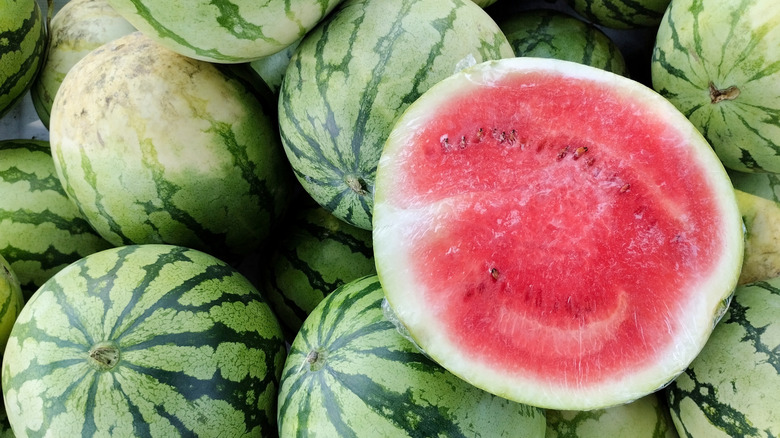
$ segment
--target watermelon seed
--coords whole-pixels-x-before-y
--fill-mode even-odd
[[[557,156],[558,161],[559,160],[561,160],[568,154],[569,148],[569,146],[566,146],[560,150]]]
[[[735,86],[731,86],[723,90],[717,88],[711,80],[709,83],[709,88],[711,103],[715,104],[725,100],[735,100],[739,96],[740,92],[739,88]]]
[[[588,151],[588,148],[584,146],[583,146],[576,148],[573,155],[573,159],[577,159],[581,156]]]
[[[498,280],[499,278],[499,273],[498,269],[494,267],[495,268],[491,268],[490,273],[494,280]]]
[[[461,135],[460,143],[459,145],[460,149],[465,149],[466,145],[466,137],[464,134],[462,137]]]
[[[620,189],[620,193],[624,193],[628,191],[630,189],[630,185],[629,183],[625,183]]]
[[[492,133],[493,138],[497,140],[500,144],[504,142],[506,138],[506,134],[504,131],[500,131],[496,128],[493,128]]]
[[[445,152],[447,152],[451,150],[451,146],[450,146],[448,137],[445,135],[443,136],[442,136],[440,140],[442,148]]]
[[[508,140],[510,144],[514,144],[517,140],[517,132],[515,129],[511,129],[509,133]]]
[[[476,142],[481,142],[483,138],[484,134],[484,130],[483,128],[479,128],[476,135]]]

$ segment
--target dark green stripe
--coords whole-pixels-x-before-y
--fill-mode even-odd
[[[39,40],[33,52],[28,56],[17,70],[0,82],[0,96],[9,95],[19,84],[23,78],[29,77],[31,69],[40,61],[45,45],[44,30],[40,11],[36,3],[32,2],[34,6],[28,18],[24,20],[19,28],[0,31],[0,41],[7,41],[9,44],[0,44],[0,59],[3,63],[8,61],[3,61],[3,56],[19,51],[22,41],[28,38],[36,38]],[[36,26],[40,27],[40,31],[36,35],[32,32]]]

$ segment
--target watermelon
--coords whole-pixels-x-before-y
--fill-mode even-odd
[[[542,438],[545,432],[545,415],[542,409],[509,401],[476,388],[456,377],[428,358],[411,342],[400,334],[383,309],[383,291],[377,277],[372,275],[356,279],[336,289],[317,306],[303,325],[291,346],[284,367],[279,395],[279,432],[282,437],[313,435],[327,437],[356,437],[360,436],[393,437],[462,437],[473,436]]]
[[[739,284],[745,284],[780,276],[780,203],[740,190],[735,190],[737,200],[746,230],[745,253],[739,280]]]
[[[250,67],[256,72],[275,95],[278,95],[280,87],[288,65],[293,54],[303,38],[300,38],[284,49],[272,55],[267,56],[254,61],[250,62]]]
[[[178,246],[150,244],[112,248],[85,257],[60,271],[42,286],[26,304],[13,327],[2,363],[2,388],[9,420],[17,436],[47,436],[54,430],[58,436],[134,436],[157,437],[184,436],[270,436],[275,430],[276,395],[286,351],[279,324],[269,307],[248,279],[225,263],[205,253]]]
[[[115,246],[131,244],[162,243],[186,246],[208,252],[231,263],[257,250],[264,245],[272,229],[284,212],[294,180],[286,162],[275,123],[275,107],[263,107],[263,97],[253,94],[253,85],[227,68],[179,55],[159,45],[138,31],[112,41],[89,53],[70,69],[53,102],[50,132],[50,141],[56,169],[65,191],[100,235]]]
[[[728,311],[716,327],[708,343],[693,363],[666,389],[673,420],[680,436],[709,438],[732,437],[780,437],[780,364],[780,277],[769,280],[743,285],[736,290]]]
[[[657,26],[661,21],[664,13],[671,2],[670,0],[566,0],[571,8],[586,19],[595,24],[609,28],[625,30],[629,29],[652,28]]]
[[[0,232],[0,253],[10,264],[20,282],[26,300],[39,287],[59,270],[84,256],[113,246],[94,231],[83,215],[67,196],[58,178],[48,141],[16,139],[0,141]]]
[[[44,56],[46,41],[46,30],[41,10],[36,0],[5,0],[0,5],[0,117],[6,114],[24,95],[30,87],[39,70]]]
[[[279,98],[279,125],[284,148],[297,178],[308,194],[335,216],[358,228],[371,229],[375,171],[384,140],[401,112],[426,89],[468,63],[513,56],[511,47],[493,19],[471,0],[346,0],[318,26],[305,36],[294,53],[284,77]]]
[[[24,302],[21,286],[19,280],[8,261],[0,254],[0,353],[4,349],[15,321],[23,306]]]
[[[618,46],[598,27],[573,16],[565,12],[552,9],[530,9],[528,10],[519,10],[497,17],[496,21],[514,49],[516,56],[532,56],[568,60],[604,69],[625,76],[629,75],[624,58]]]
[[[44,126],[48,128],[52,103],[63,79],[72,66],[89,52],[110,41],[135,31],[133,27],[110,7],[107,0],[69,0],[53,17],[49,26],[50,40],[46,59],[30,90],[34,108]]]
[[[279,52],[300,38],[326,16],[341,0],[294,0],[278,1],[224,0],[220,1],[202,0],[183,2],[173,2],[166,0],[108,0],[111,6],[134,26],[151,39],[173,51],[192,58],[217,63],[240,63],[249,62]]]
[[[628,403],[608,408],[585,411],[564,411],[551,409],[546,411],[547,425],[546,438],[592,438],[615,437],[648,438],[677,438],[678,436],[665,400],[660,391]]]
[[[619,405],[657,391],[685,369],[704,345],[736,285],[743,257],[743,224],[727,172],[700,133],[671,104],[645,85],[613,73],[574,62],[552,59],[519,57],[478,64],[442,80],[413,103],[396,123],[387,140],[377,170],[373,233],[375,262],[386,296],[400,323],[427,354],[455,374],[481,388],[515,401],[552,409],[589,410]]]
[[[267,260],[261,260],[263,283],[262,291],[281,323],[291,342],[308,315],[324,297],[338,287],[356,278],[375,273],[371,231],[355,227],[337,218],[319,205],[311,205],[307,202],[289,214],[284,227]]]
[[[703,133],[727,168],[744,172],[780,172],[780,51],[780,8],[775,0],[677,0],[672,3],[659,27],[652,56],[651,73],[653,88],[673,103]]]

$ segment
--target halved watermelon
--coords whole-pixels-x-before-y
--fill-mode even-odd
[[[740,273],[744,241],[743,228],[732,185],[721,163],[698,131],[670,103],[640,83],[599,69],[556,59],[516,58],[480,63],[443,80],[420,97],[396,123],[383,150],[377,172],[373,238],[377,270],[391,308],[420,348],[450,371],[478,387],[515,401],[548,408],[582,410],[606,407],[637,399],[666,385],[694,359],[725,310]]]

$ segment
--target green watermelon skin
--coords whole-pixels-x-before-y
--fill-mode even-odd
[[[670,0],[566,0],[572,9],[589,21],[595,24],[610,28],[625,30],[656,27],[661,21],[664,13],[670,3]]]
[[[565,12],[552,9],[534,9],[532,10],[519,10],[509,14],[496,17],[496,21],[508,39],[517,56],[529,56],[562,59],[592,66],[625,76],[629,76],[625,60],[618,46],[603,32],[593,24],[583,21]]]
[[[402,335],[383,309],[383,291],[377,277],[373,275],[356,279],[335,290],[322,301],[306,321],[292,345],[284,368],[279,397],[279,436],[357,437],[362,436],[458,437],[477,436],[504,437],[544,437],[546,417],[541,409],[508,401],[478,389],[454,376],[430,360],[410,341]]]
[[[0,4],[0,118],[4,115],[20,100],[30,87],[38,73],[42,62],[46,43],[46,31],[41,10],[36,0],[8,0]]]
[[[292,341],[306,318],[322,299],[338,287],[360,277],[376,273],[373,255],[372,231],[355,227],[337,218],[319,205],[307,203],[289,215],[284,229],[280,231],[281,238],[275,244],[269,260],[263,261],[264,270],[262,291],[268,300],[286,332],[288,339]]]
[[[220,1],[200,0],[181,2],[172,2],[165,0],[109,0],[110,4],[135,27],[160,44],[178,53],[192,58],[215,63],[239,63],[250,62],[279,52],[300,38],[343,0],[292,0],[280,1],[224,0]]]
[[[16,320],[3,359],[2,384],[9,421],[18,437],[43,437],[55,430],[59,436],[135,436],[158,437],[183,436],[271,436],[275,430],[276,395],[286,349],[278,322],[259,292],[237,271],[210,255],[182,247],[167,245],[132,245],[106,250],[83,258],[59,272],[35,293]]]
[[[90,225],[86,219],[68,197],[58,178],[48,141],[16,139],[0,141],[0,253],[9,263],[19,279],[26,299],[30,297],[41,285],[57,272],[69,264],[85,256],[112,247]]]
[[[780,122],[780,51],[777,43],[780,39],[780,9],[774,0],[675,0],[668,9],[659,27],[652,55],[651,69],[652,87],[675,105],[702,132],[727,168],[743,172],[780,172]]]
[[[743,285],[736,289],[728,311],[716,327],[710,339],[700,354],[685,371],[666,390],[673,421],[680,436],[709,438],[730,437],[780,437],[780,364],[780,277]]]
[[[426,89],[469,63],[513,56],[512,48],[495,22],[485,11],[470,0],[347,0],[304,38],[293,55],[282,83],[279,101],[279,125],[285,151],[299,182],[318,203],[339,218],[359,228],[370,229],[373,205],[373,190],[376,168],[384,141],[396,118]]]

